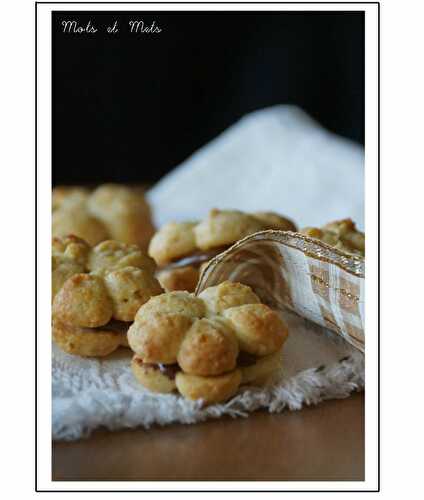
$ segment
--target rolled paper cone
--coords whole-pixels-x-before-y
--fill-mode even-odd
[[[364,257],[349,254],[334,248],[318,240],[296,232],[268,230],[256,233],[241,240],[225,251],[213,258],[202,271],[196,290],[196,295],[207,288],[228,280],[245,284],[251,287],[264,303],[278,310],[290,309],[302,317],[327,328],[335,332],[364,353],[365,343],[364,323],[365,263]]]

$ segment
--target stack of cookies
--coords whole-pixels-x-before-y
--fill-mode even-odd
[[[177,390],[188,399],[201,399],[207,404],[225,401],[236,393],[240,385],[250,383],[262,383],[274,374],[281,366],[281,349],[288,335],[287,327],[278,313],[262,303],[255,293],[248,286],[227,281],[203,291],[199,296],[179,291],[169,292],[152,298],[140,308],[128,333],[128,342],[134,353],[132,368],[135,376],[143,386],[155,392],[168,393]]]
[[[139,308],[153,296],[164,292],[154,275],[155,263],[135,245],[109,240],[92,247],[83,240],[74,236],[63,238],[54,238],[52,249],[52,294],[53,338],[58,346],[67,353],[83,356],[106,356],[122,345],[127,346],[127,331]]]
[[[62,350],[73,355],[103,357],[111,353],[121,346],[130,347],[134,353],[131,364],[136,379],[149,390],[161,393],[177,392],[191,400],[201,399],[206,404],[222,402],[233,396],[243,384],[262,384],[281,368],[282,348],[289,331],[279,313],[262,303],[252,289],[242,284],[227,281],[204,290],[197,296],[193,294],[202,268],[210,260],[246,236],[265,230],[296,231],[296,226],[289,219],[271,212],[244,213],[236,210],[211,210],[205,219],[197,222],[170,222],[154,234],[149,208],[140,189],[108,184],[91,191],[84,188],[56,188],[53,193],[52,297],[53,339]],[[316,238],[346,253],[364,255],[364,236],[349,218],[328,224],[321,228],[305,228],[301,232],[309,237]]]
[[[212,258],[227,249],[240,239],[257,232],[269,229],[288,231],[296,231],[296,226],[288,219],[272,212],[260,212],[249,214],[234,210],[222,210],[212,209],[205,220],[198,222],[172,222],[165,225],[153,236],[149,246],[148,253],[155,261],[159,267],[158,278],[162,285],[167,291],[180,290],[194,291],[196,287],[202,267]]]

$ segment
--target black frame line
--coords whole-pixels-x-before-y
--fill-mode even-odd
[[[260,5],[275,4],[289,4],[287,5],[296,4],[306,4],[310,5],[319,4],[329,5],[348,4],[380,4],[380,2],[361,2],[357,1],[351,2],[313,2],[315,1],[305,2],[298,1],[292,2],[262,2],[258,1],[254,2],[239,2],[235,1],[223,2],[171,2],[133,2],[135,1],[124,2],[120,1],[116,2],[99,2],[95,1],[91,2],[82,2],[84,1],[76,2],[35,2],[35,4],[95,4],[167,4],[171,5],[174,4],[178,5],[193,4],[201,4],[205,5],[212,4],[256,4]]]
[[[37,157],[38,151],[37,142],[38,138],[37,127],[37,79],[38,75],[37,68],[37,7],[39,3],[44,5],[79,4],[169,4],[169,2],[86,2],[34,2],[35,16],[35,144],[34,152],[35,156],[35,482],[34,492],[47,493],[145,493],[150,492],[157,493],[237,493],[248,492],[273,493],[277,492],[286,493],[379,493],[381,489],[381,473],[380,440],[381,436],[380,427],[380,312],[380,185],[380,149],[381,145],[380,136],[380,7],[380,1],[370,2],[264,2],[259,5],[275,4],[282,5],[300,4],[315,5],[327,5],[352,4],[377,5],[377,88],[377,156],[377,274],[377,318],[378,322],[377,331],[378,348],[377,359],[378,368],[377,373],[378,396],[377,415],[378,424],[377,439],[377,454],[378,460],[377,489],[371,490],[236,490],[99,490],[50,490],[38,489],[37,446],[38,439],[37,430],[37,367],[37,341],[38,335],[37,322],[38,318],[37,311],[38,306],[37,287],[37,278],[38,274],[37,261],[38,256],[37,249],[38,240],[37,235],[38,200],[37,195],[38,185],[37,181],[38,165]],[[212,4],[260,4],[257,2],[201,2],[203,5]],[[199,4],[200,2],[173,2],[177,5],[186,4]],[[200,480],[189,482],[204,482]],[[269,482],[282,482],[277,480]]]
[[[38,188],[37,177],[38,170],[37,169],[37,158],[38,150],[37,143],[38,139],[37,130],[37,79],[38,75],[37,66],[37,49],[38,51],[37,42],[37,1],[35,4],[35,42],[34,46],[35,54],[35,86],[34,90],[35,104],[35,116],[34,120],[35,134],[35,148],[34,152],[35,156],[35,173],[34,177],[35,183],[35,270],[34,274],[35,280],[35,346],[35,449],[34,453],[35,463],[35,490],[37,493],[37,475],[38,471],[37,466],[37,442],[38,438],[37,431],[37,415],[38,411],[37,400],[38,396],[37,389],[37,363],[38,355],[37,346],[38,332],[37,325],[38,317],[37,313],[38,309],[37,292],[37,277],[38,273],[37,262],[37,246],[38,242],[37,233],[37,208],[38,204],[37,195]]]

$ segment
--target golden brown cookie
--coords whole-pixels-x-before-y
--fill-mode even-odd
[[[282,346],[288,335],[287,327],[276,312],[263,304],[250,288],[242,284],[226,281],[201,293],[198,297],[187,292],[175,291],[153,297],[138,310],[134,322],[128,330],[128,343],[136,355],[137,365],[133,370],[137,379],[146,387],[158,392],[170,392],[174,386],[167,378],[176,373],[176,388],[186,397],[192,399],[202,399],[207,403],[223,401],[234,394],[241,382],[246,383],[261,381],[277,370]]]
[[[251,304],[260,303],[259,297],[254,293],[250,287],[239,283],[235,283],[228,281],[226,281],[217,286],[210,287],[202,291],[198,296],[205,302],[207,310],[211,314],[217,314],[221,313],[227,309],[246,304]]]
[[[166,293],[153,297],[137,311],[136,319],[141,320],[153,314],[173,314],[177,313],[192,318],[200,318],[206,315],[206,310],[204,301],[197,297],[185,291],[175,291]]]
[[[195,319],[201,317],[205,314],[205,308],[202,301],[189,293],[176,291],[151,298],[147,303],[138,310],[133,324],[128,331],[128,340],[131,348],[145,363],[175,363],[184,337]]]
[[[89,255],[87,265],[92,273],[100,274],[129,266],[143,268],[153,273],[156,269],[156,263],[142,251],[137,245],[111,240],[107,240],[100,243],[93,248]]]
[[[354,222],[350,219],[344,219],[327,224],[321,228],[308,227],[301,230],[301,233],[320,240],[344,252],[352,254],[365,255],[365,234],[357,230]]]
[[[128,345],[125,332],[117,331],[112,331],[100,328],[96,329],[80,327],[66,324],[57,319],[53,319],[53,324],[52,329],[53,335],[53,339],[60,348],[67,353],[84,357],[103,357],[108,355],[121,346],[128,347]]]
[[[141,189],[115,184],[103,184],[93,191],[78,187],[56,187],[53,191],[52,206],[53,210],[52,221],[52,231],[54,236],[62,237],[70,234],[74,234],[86,240],[89,244],[93,245],[108,239],[113,239],[128,243],[138,244],[141,248],[146,249],[154,230],[150,210]]]
[[[282,349],[266,356],[260,357],[254,357],[247,362],[243,363],[241,359],[238,360],[242,376],[242,384],[254,383],[255,385],[259,385],[265,382],[281,368],[282,360]]]
[[[178,353],[186,333],[192,323],[191,317],[176,313],[170,313],[160,314],[151,314],[145,318],[138,316],[136,322],[132,324],[128,331],[128,340],[130,348],[145,362],[150,363],[172,364],[176,362]]]
[[[62,239],[58,238],[53,238],[52,245],[52,300],[68,278],[74,275],[85,271],[85,265],[90,247],[85,241],[74,236],[69,236]]]
[[[154,233],[154,227],[151,218],[150,208],[141,189],[115,184],[104,184],[95,189],[88,200],[87,207],[91,214],[101,221],[107,229],[110,235],[110,238],[127,243],[134,243],[140,246],[140,248],[146,249],[150,240]]]
[[[268,229],[271,229],[285,231],[296,231],[297,229],[296,225],[289,219],[278,214],[273,212],[256,212],[252,214],[252,215],[266,225]]]
[[[53,264],[52,284],[53,300],[53,337],[61,348],[69,353],[84,356],[105,356],[121,345],[128,345],[126,333],[137,312],[152,296],[161,294],[163,290],[154,275],[154,262],[140,251],[137,246],[111,241],[105,241],[93,248],[80,239],[73,236],[61,239],[55,238],[53,242],[52,258]]]
[[[209,212],[208,217],[204,220],[197,224],[194,230],[196,238],[196,244],[200,250],[207,250],[218,247],[230,245],[246,236],[264,229],[263,223],[256,218],[238,211],[223,211],[214,209]]]
[[[53,304],[53,314],[64,323],[75,326],[92,328],[104,325],[111,320],[113,313],[113,304],[106,287],[102,278],[95,275],[84,273],[71,276],[64,284],[55,297]]]
[[[235,395],[240,385],[242,377],[240,370],[237,369],[231,372],[216,376],[210,376],[204,377],[191,374],[187,374],[183,372],[178,372],[176,376],[176,385],[180,393],[186,398],[192,400],[202,399],[205,404],[211,404],[223,402]]]
[[[66,237],[60,238],[53,238],[52,243],[52,255],[62,259],[66,259],[75,263],[79,264],[84,265],[87,259],[89,253],[91,249],[90,245],[82,239],[73,235],[67,235]]]
[[[151,239],[148,252],[154,259],[158,265],[166,264],[184,256],[189,255],[197,250],[194,229],[197,223],[193,222],[170,222],[162,227]]]
[[[144,363],[140,357],[134,354],[131,364],[132,371],[137,380],[146,388],[153,392],[164,393],[170,393],[177,389],[175,379],[177,371],[175,368],[178,365],[165,365]]]
[[[69,278],[76,274],[84,272],[84,266],[66,259],[62,259],[56,256],[52,256],[52,302],[58,291],[59,291],[62,287],[68,278]]]
[[[194,291],[197,285],[200,275],[200,271],[198,268],[191,266],[187,266],[183,267],[179,267],[161,270],[157,272],[157,277],[163,288],[167,291],[183,290]]]
[[[63,237],[72,234],[77,235],[93,245],[110,237],[106,228],[101,222],[86,211],[85,206],[65,206],[66,208],[59,209],[53,212],[52,217],[52,234],[57,237]]]
[[[139,308],[153,296],[160,294],[164,291],[150,269],[144,269],[131,266],[109,271],[104,277],[104,281],[108,293],[113,303],[113,317],[118,320],[127,322],[133,320]]]
[[[277,312],[262,304],[254,303],[256,304],[247,304],[227,309],[223,312],[224,317],[229,321],[237,337],[241,350],[257,356],[266,356],[280,349],[288,336],[288,331],[287,327]]]
[[[179,348],[177,359],[178,363],[185,373],[201,375],[205,376],[212,375],[218,375],[235,369],[239,348],[236,336],[231,328],[218,317],[216,318],[203,318],[196,320],[185,334],[185,336]]]
[[[204,220],[197,222],[172,222],[165,225],[153,236],[149,246],[149,254],[160,267],[158,277],[161,283],[167,291],[180,290],[194,291],[200,275],[201,267],[206,264],[209,260],[227,249],[237,241],[244,237],[259,231],[270,229],[281,230],[296,230],[296,226],[289,220],[273,212],[261,212],[250,214],[235,210],[224,210],[212,209]]]
[[[52,207],[53,211],[54,211],[63,207],[66,205],[66,207],[73,206],[81,205],[85,204],[88,198],[90,193],[88,189],[82,187],[74,186],[58,186],[53,189],[52,194]]]

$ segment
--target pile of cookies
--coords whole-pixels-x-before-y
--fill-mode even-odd
[[[232,397],[242,383],[260,383],[269,378],[281,365],[281,349],[288,335],[287,327],[278,313],[262,303],[248,286],[227,281],[203,291],[199,296],[179,291],[169,292],[153,298],[140,308],[128,333],[128,343],[135,353],[132,364],[134,374],[141,384],[153,391],[167,393],[177,390],[188,399],[201,399],[207,403],[216,403]]]
[[[354,222],[350,219],[343,219],[325,225],[321,228],[308,227],[301,230],[301,233],[320,240],[340,250],[349,254],[355,254],[365,256],[365,236],[363,232],[358,231]]]
[[[93,247],[80,238],[71,235],[64,238],[54,238],[52,248],[52,326],[53,338],[58,346],[68,353],[83,356],[106,356],[122,345],[127,346],[127,331],[139,308],[153,296],[161,294],[163,290],[154,275],[155,263],[135,245],[109,240],[100,243]]]
[[[212,210],[202,221],[170,222],[154,233],[150,210],[141,190],[107,183],[92,191],[78,187],[53,189],[52,296],[52,338],[61,349],[72,355],[103,358],[122,346],[134,352],[131,364],[135,378],[147,389],[161,393],[177,392],[189,399],[201,399],[206,404],[221,402],[233,396],[243,384],[261,384],[270,379],[281,366],[283,345],[288,335],[288,330],[279,313],[262,303],[252,289],[240,283],[224,282],[201,292],[197,297],[194,293],[202,268],[208,261],[246,236],[265,230],[297,231],[296,225],[290,220],[273,212],[244,213],[236,210]],[[320,240],[344,252],[364,255],[364,236],[350,219],[330,223],[322,228],[305,228],[301,233]]]
[[[52,235],[58,237],[63,237],[72,234],[80,237],[92,245],[108,239],[118,240],[125,243],[136,244],[145,250],[154,232],[154,227],[152,222],[150,208],[144,197],[142,189],[114,184],[104,184],[92,191],[82,187],[68,187],[60,186],[53,189],[52,208]]]
[[[224,251],[241,239],[256,232],[270,229],[288,231],[296,231],[296,227],[292,221],[275,213],[269,212],[260,212],[249,214],[234,210],[222,210],[212,209],[204,220],[197,222],[171,222],[163,226],[153,237],[149,246],[148,253],[159,266],[158,278],[164,288],[169,291],[176,290],[194,291],[199,278],[202,267],[213,257]]]

